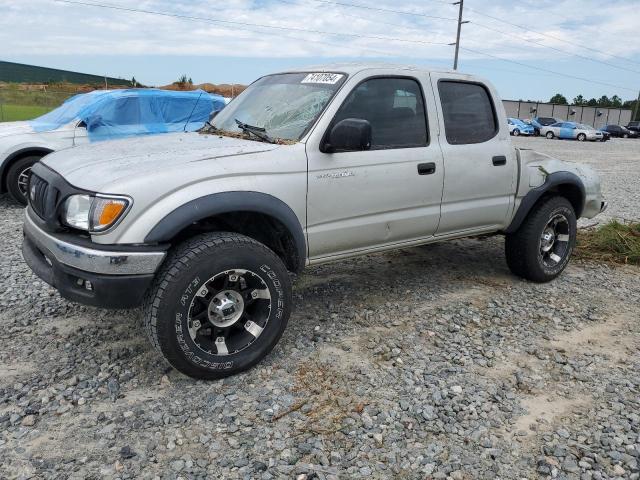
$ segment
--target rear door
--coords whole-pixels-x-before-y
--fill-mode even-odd
[[[398,75],[398,70],[379,70],[362,72],[349,79],[311,133],[307,142],[308,174],[307,229],[310,258],[319,261],[323,258],[413,241],[433,236],[438,226],[444,174],[442,156],[437,140],[437,124],[434,101],[427,75],[411,71],[406,75]],[[339,121],[348,118],[366,119],[372,126],[372,143],[370,150],[323,153],[320,147],[329,130]]]
[[[441,219],[437,235],[476,230],[494,230],[503,228],[513,207],[517,178],[517,159],[510,139],[502,102],[493,100],[497,97],[493,88],[482,83],[468,80],[465,76],[447,73],[431,73],[432,84],[437,101],[441,135],[439,140],[445,161],[445,175]]]

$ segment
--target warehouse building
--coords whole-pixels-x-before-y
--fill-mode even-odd
[[[116,86],[132,86],[130,80],[128,80],[63,70],[4,61],[0,61],[0,82],[15,83],[32,83],[36,84],[57,83],[63,82],[77,84],[104,85],[104,84]]]
[[[622,125],[626,125],[631,121],[632,113],[630,109],[599,107],[595,107],[572,105],[558,105],[549,103],[537,102],[529,102],[508,100],[504,100],[503,104],[508,117],[518,118],[523,120],[538,117],[552,117],[558,120],[575,122],[593,126],[599,128],[609,124]]]

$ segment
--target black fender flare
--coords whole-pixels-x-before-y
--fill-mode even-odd
[[[555,187],[563,185],[571,185],[578,188],[580,192],[580,202],[576,209],[576,217],[579,218],[583,210],[586,196],[584,185],[582,181],[576,174],[569,172],[555,172],[546,176],[545,182],[542,185],[531,190],[525,195],[520,204],[511,223],[504,231],[504,233],[513,233],[518,229],[533,207],[543,195]]]
[[[0,193],[6,193],[6,185],[5,187],[7,170],[14,159],[26,156],[31,154],[44,156],[55,151],[44,147],[37,147],[26,147],[21,149],[14,152],[4,159],[0,165]]]
[[[307,250],[305,237],[303,229],[297,217],[291,208],[281,200],[273,196],[259,192],[243,191],[235,191],[211,194],[194,199],[179,207],[168,214],[157,224],[150,231],[145,238],[145,243],[167,243],[179,233],[193,223],[215,215],[239,211],[265,214],[278,220],[288,229],[294,240],[297,256],[298,266],[297,271],[301,271],[305,264],[307,256]]]

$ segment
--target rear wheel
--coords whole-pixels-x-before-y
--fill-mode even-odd
[[[205,379],[214,379],[230,376],[252,367],[268,354],[279,340],[287,324],[291,306],[291,283],[286,269],[281,259],[265,246],[246,236],[225,232],[202,235],[182,243],[165,263],[144,303],[145,326],[151,341],[172,367],[191,377]]]
[[[516,275],[537,282],[547,282],[557,277],[567,265],[574,247],[576,238],[576,215],[570,202],[564,197],[554,196],[544,200],[532,210],[516,232],[505,236],[505,250],[507,263],[511,271]]]
[[[546,138],[549,139],[553,139],[554,137],[554,133],[551,131],[550,131],[546,133]]]
[[[19,159],[12,164],[11,165],[8,170],[6,180],[6,187],[8,192],[12,199],[23,206],[27,206],[28,192],[28,183],[32,166],[39,161],[41,157],[35,156],[30,156]]]
[[[586,139],[586,135],[583,133],[579,133],[577,137],[578,141],[585,141]]]

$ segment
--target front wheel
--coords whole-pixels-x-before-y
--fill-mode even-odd
[[[222,232],[201,235],[185,242],[176,249],[160,271],[143,307],[145,326],[151,341],[172,367],[193,378],[214,379],[226,377],[248,369],[264,358],[275,346],[285,329],[291,310],[291,282],[283,261],[264,245],[248,237],[234,233]]]
[[[550,131],[546,133],[546,138],[549,139],[553,139],[554,137],[554,133]]]
[[[582,142],[586,140],[586,135],[584,133],[580,133],[579,135],[578,133],[577,140]]]
[[[629,135],[625,133],[623,136],[624,139],[629,138]]]
[[[511,271],[516,275],[535,282],[547,282],[557,277],[567,265],[575,245],[577,226],[576,217],[573,207],[565,197],[554,196],[546,199],[534,207],[517,231],[506,235],[505,244],[505,250],[507,263]]]
[[[28,202],[28,183],[33,165],[39,161],[40,157],[36,156],[28,156],[20,159],[11,164],[7,172],[6,181],[6,185],[7,191],[13,200],[21,205],[26,206]]]
[[[513,131],[513,135],[515,136],[519,136],[520,134],[520,133],[519,129],[514,129]]]

